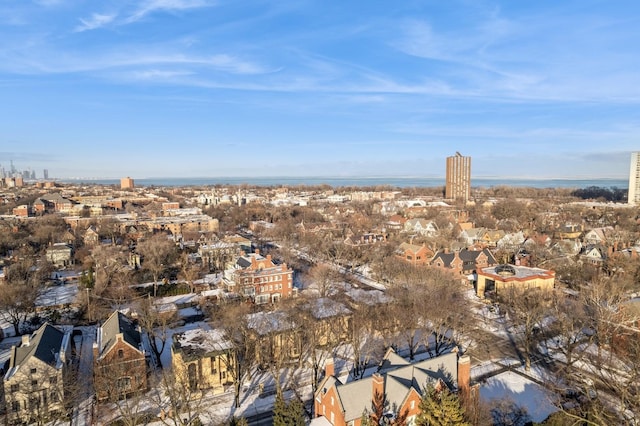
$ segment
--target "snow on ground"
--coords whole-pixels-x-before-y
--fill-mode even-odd
[[[75,302],[78,294],[78,284],[66,284],[62,285],[49,286],[45,290],[36,300],[36,306],[46,306],[67,305]]]
[[[551,403],[552,397],[544,388],[530,380],[514,372],[507,371],[486,380],[480,387],[480,395],[485,401],[489,402],[502,399],[510,399],[518,405],[526,409],[533,422],[541,422],[558,409]]]

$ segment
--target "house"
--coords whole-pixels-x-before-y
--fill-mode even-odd
[[[351,234],[344,240],[344,244],[352,246],[370,245],[386,241],[386,235],[380,233],[370,232],[359,234]]]
[[[231,352],[231,345],[225,338],[223,333],[219,330],[206,330],[202,328],[196,328],[172,336],[172,369],[176,382],[180,384],[180,389],[192,391],[209,390],[213,395],[224,393],[226,387],[233,384],[232,373],[228,372],[234,368],[234,358]]]
[[[198,253],[202,260],[203,266],[205,266],[211,271],[220,271],[226,269],[228,263],[241,252],[238,245],[231,242],[220,241],[216,241],[208,244],[200,244],[198,247]]]
[[[607,258],[607,251],[602,245],[598,244],[588,244],[582,248],[580,255],[580,259],[584,262],[588,263],[595,266],[601,266]]]
[[[20,205],[14,208],[13,207],[12,213],[14,216],[23,217],[29,217],[31,214],[31,209],[26,205]]]
[[[583,237],[583,242],[588,245],[602,244],[606,244],[608,242],[609,238],[614,231],[613,227],[609,226],[605,227],[595,228],[585,233]]]
[[[324,417],[329,424],[336,426],[360,426],[364,411],[371,412],[372,402],[376,394],[385,396],[389,409],[407,416],[407,424],[412,424],[420,413],[419,406],[425,388],[428,384],[448,387],[451,391],[468,393],[470,384],[470,356],[458,357],[457,353],[450,353],[422,361],[411,363],[396,354],[393,350],[389,349],[376,373],[369,377],[354,381],[344,383],[335,377],[333,363],[329,362],[326,366],[325,376],[314,395],[314,417]]]
[[[263,257],[257,249],[254,253],[248,255],[244,254],[239,257],[236,263],[235,278],[235,283],[237,287],[242,295],[253,300],[255,304],[273,303],[284,297],[290,297],[294,294],[293,285],[293,270],[287,267],[286,263],[278,264],[273,262],[270,255]]]
[[[489,249],[485,248],[480,250],[474,249],[465,249],[450,252],[448,249],[437,253],[430,262],[432,266],[447,269],[458,275],[468,275],[474,273],[480,268],[491,266],[497,264],[495,258]]]
[[[416,218],[407,220],[404,224],[404,231],[407,232],[416,233],[423,236],[432,237],[437,235],[438,231],[436,224],[432,221],[420,218]]]
[[[50,262],[57,267],[63,267],[70,266],[73,262],[73,249],[71,245],[64,243],[56,243],[46,249],[46,259]]]
[[[26,423],[30,424],[59,416],[64,412],[64,397],[66,373],[70,359],[70,333],[59,329],[49,324],[44,324],[35,332],[31,335],[24,335],[20,344],[11,348],[10,358],[5,366],[4,391],[7,417],[10,424]]]
[[[324,297],[310,300],[307,306],[307,312],[310,312],[314,320],[310,323],[314,327],[313,332],[317,339],[317,343],[321,346],[343,342],[348,338],[351,328],[351,321],[352,311],[343,304],[328,298]]]
[[[274,360],[295,360],[299,358],[302,348],[301,334],[293,321],[285,312],[279,311],[273,311],[267,312],[263,311],[247,315],[247,324],[252,333],[252,336],[256,343],[256,359],[259,365],[263,366]]]
[[[518,248],[522,244],[525,242],[525,237],[522,231],[517,231],[519,232],[505,234],[504,236],[497,241],[496,246],[498,249],[509,250],[514,250]]]
[[[405,262],[415,266],[424,266],[428,265],[434,255],[434,251],[424,245],[417,245],[402,242],[396,252],[396,256]]]
[[[94,226],[89,226],[84,233],[83,238],[83,240],[84,244],[91,247],[97,245],[99,241],[99,234],[97,231]]]
[[[108,319],[97,330],[97,340],[93,345],[94,359],[94,382],[97,398],[101,400],[116,400],[128,395],[147,389],[147,373],[146,354],[142,344],[140,330],[134,325],[132,321],[119,311],[114,311]]]
[[[477,274],[476,293],[480,298],[484,298],[487,292],[499,292],[503,290],[511,288],[522,289],[536,288],[544,290],[549,290],[554,288],[555,284],[555,271],[539,268],[535,268],[505,264],[478,269]]]

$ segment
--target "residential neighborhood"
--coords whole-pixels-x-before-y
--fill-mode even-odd
[[[320,186],[238,186],[143,187],[126,177],[119,185],[54,183],[0,187],[0,356],[3,362],[0,413],[5,424],[135,425],[272,424],[350,425],[378,424],[431,425],[439,415],[458,420],[450,424],[488,425],[640,424],[639,352],[640,330],[640,211],[632,205],[581,198],[570,189],[472,188],[460,199],[447,198],[443,188],[355,188]]]

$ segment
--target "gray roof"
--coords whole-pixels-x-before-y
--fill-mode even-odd
[[[457,386],[458,374],[457,367],[458,363],[457,354],[453,352],[412,364],[409,363],[390,350],[385,356],[380,371],[384,378],[384,391],[390,406],[400,407],[406,399],[410,391],[414,388],[420,395],[427,383],[435,383],[441,380],[452,389]],[[325,382],[323,388],[329,388],[335,384],[336,390],[345,413],[345,421],[349,422],[361,417],[364,409],[371,409],[373,378],[369,377],[363,379],[343,384],[333,377]]]
[[[136,349],[139,349],[141,344],[141,338],[140,333],[136,328],[132,321],[119,311],[115,311],[103,324],[101,328],[100,345],[100,354],[107,352],[116,341],[117,335],[122,333],[123,340]]]
[[[57,363],[65,334],[64,332],[46,323],[42,326],[30,336],[28,344],[23,343],[13,349],[9,363],[9,374],[25,362],[31,357],[34,357],[49,365],[53,366]]]

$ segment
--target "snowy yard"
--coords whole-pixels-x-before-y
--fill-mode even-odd
[[[538,384],[512,371],[507,371],[486,380],[480,387],[480,395],[483,400],[490,403],[503,399],[507,399],[512,401],[519,406],[526,409],[533,422],[540,422],[544,420],[551,414],[558,410],[552,403],[553,396]]]

